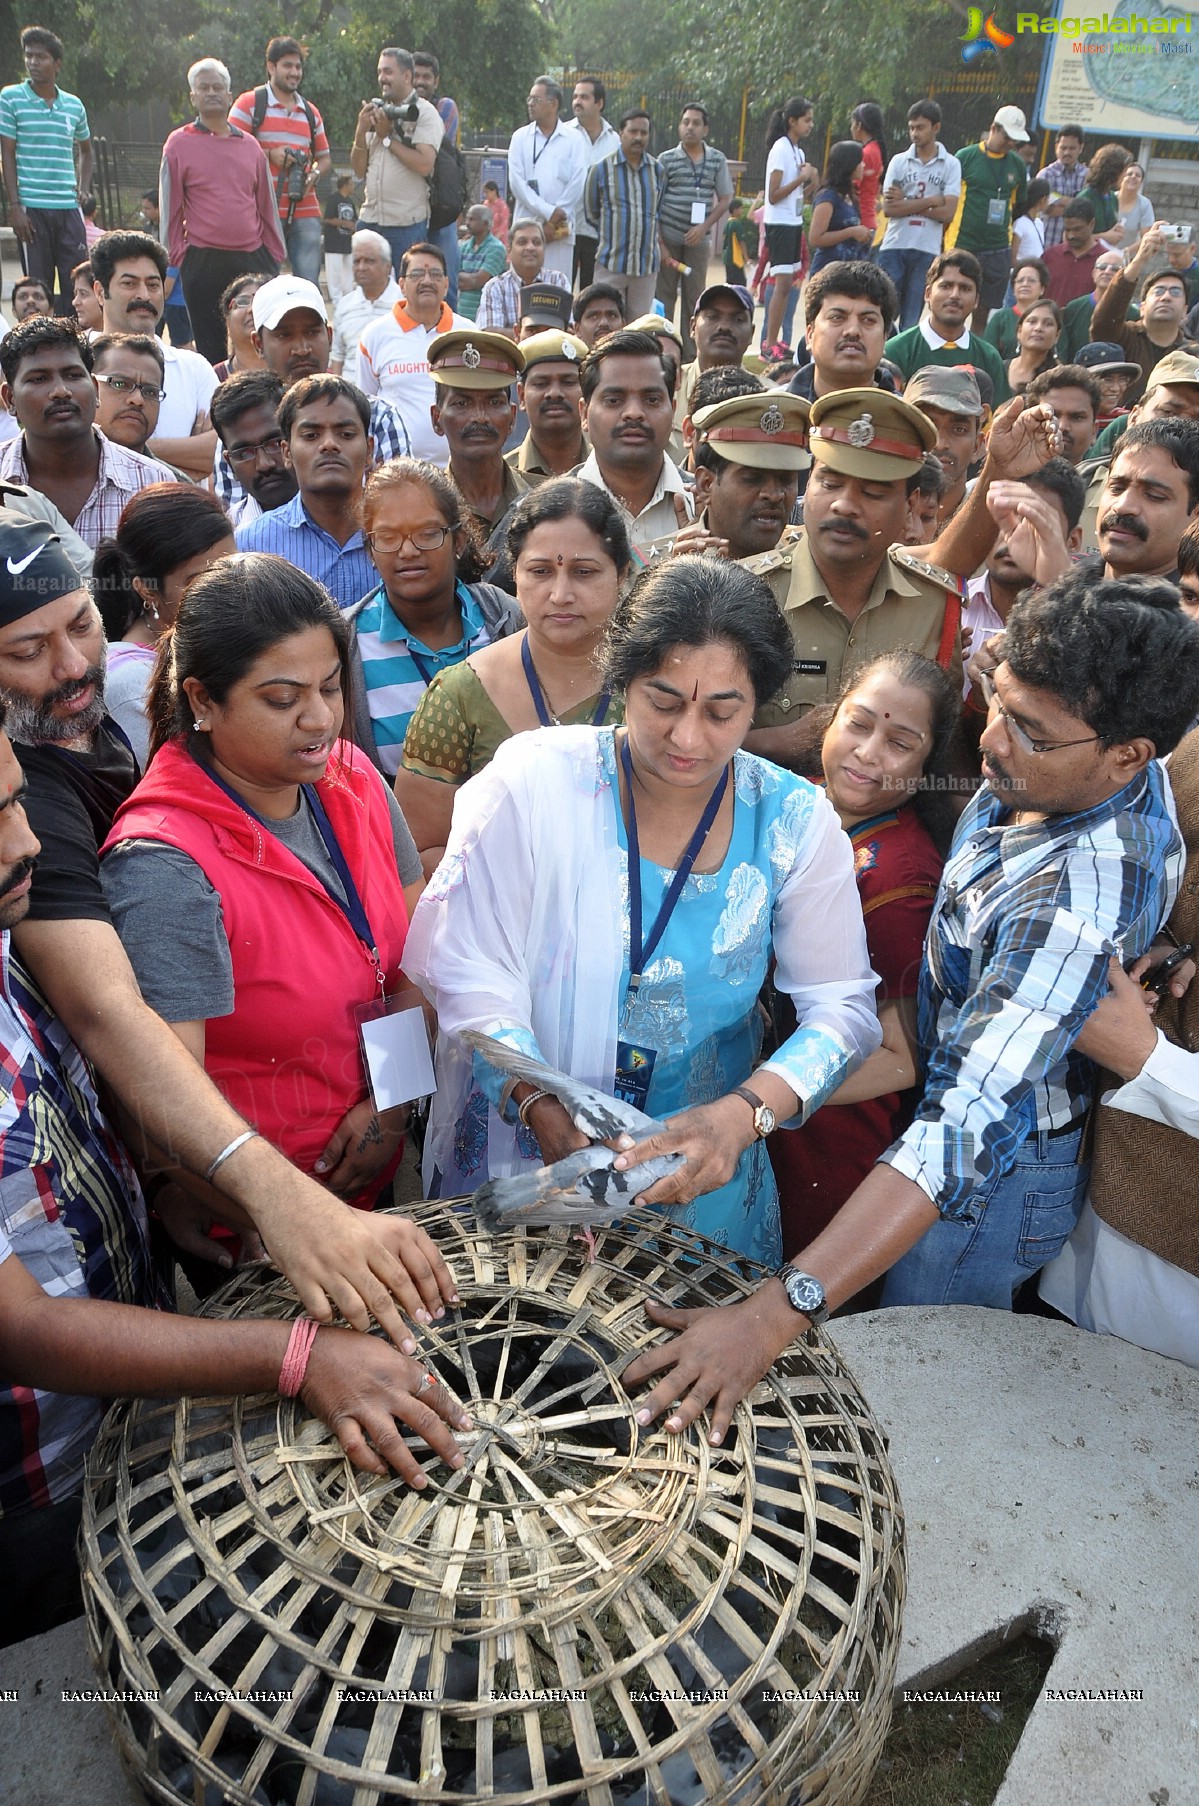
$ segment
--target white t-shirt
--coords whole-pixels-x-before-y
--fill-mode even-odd
[[[1031,257],[1043,258],[1044,252],[1044,227],[1041,221],[1025,215],[1013,221],[1012,231],[1013,237],[1013,265],[1020,260]]]
[[[772,203],[769,198],[771,173],[779,172],[783,187],[794,181],[806,160],[803,150],[784,133],[769,150],[766,166],[766,200],[763,212],[765,225],[802,225],[802,212],[805,196],[803,183],[797,187],[781,201]]]
[[[961,168],[958,160],[937,141],[935,157],[923,162],[911,148],[891,158],[883,179],[882,190],[898,183],[905,199],[957,197],[961,190]],[[945,226],[941,223],[915,214],[898,219],[888,220],[881,248],[889,250],[915,250],[936,256],[941,250]]]
[[[219,384],[213,366],[199,354],[160,342],[164,360],[164,387],[167,395],[161,405],[155,437],[181,439],[191,436],[197,417],[208,413],[212,396]]]
[[[363,329],[358,350],[358,384],[368,396],[380,394],[398,409],[408,430],[413,456],[443,467],[449,462],[449,442],[435,432],[429,413],[435,398],[435,383],[429,371],[428,352],[433,339],[446,331],[473,328],[475,323],[450,312],[448,305],[432,328],[397,318],[395,308],[368,321]]]

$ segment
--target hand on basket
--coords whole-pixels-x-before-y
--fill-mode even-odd
[[[443,1383],[427,1373],[420,1363],[398,1352],[376,1337],[364,1337],[348,1330],[321,1329],[315,1337],[300,1395],[305,1405],[327,1425],[352,1463],[364,1471],[383,1477],[391,1466],[412,1487],[423,1490],[429,1481],[397,1428],[397,1419],[418,1433],[433,1451],[456,1469],[464,1460],[451,1429],[470,1430],[473,1421]]]

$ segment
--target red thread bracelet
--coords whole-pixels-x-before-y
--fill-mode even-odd
[[[312,1347],[321,1324],[311,1318],[300,1318],[293,1323],[278,1382],[278,1393],[284,1397],[297,1397],[304,1381]]]

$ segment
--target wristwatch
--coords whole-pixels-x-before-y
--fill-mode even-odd
[[[731,1095],[740,1097],[750,1105],[753,1111],[753,1125],[755,1136],[761,1140],[773,1132],[777,1125],[777,1119],[774,1111],[746,1086],[733,1088]]]
[[[389,149],[391,146],[393,141],[390,135],[383,138],[381,141],[382,148]]]
[[[791,1305],[797,1313],[802,1314],[815,1326],[823,1324],[829,1316],[829,1309],[824,1289],[820,1281],[810,1274],[801,1271],[788,1262],[777,1270],[775,1276],[783,1285]]]

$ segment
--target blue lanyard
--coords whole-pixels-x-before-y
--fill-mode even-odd
[[[341,912],[368,953],[373,966],[380,993],[385,989],[385,977],[376,941],[359,892],[315,786],[304,784],[301,789],[311,811],[331,862],[344,890],[344,898],[318,873],[312,873]],[[270,824],[256,811],[204,761],[200,761],[209,778],[246,814],[254,820],[268,833],[272,832]]]
[[[560,719],[550,713],[535,668],[526,635],[522,640],[521,655],[524,672],[540,725],[546,727],[562,725]],[[605,718],[610,701],[610,691],[604,690],[599,694],[596,707],[590,725],[599,727]]]
[[[727,765],[711,795],[668,888],[648,938],[643,943],[640,856],[633,787],[633,769],[626,736],[619,749],[628,792],[628,820],[627,825],[630,927],[630,995],[636,995],[644,971],[663,936],[689,876],[716,818],[728,786],[729,770]]]

